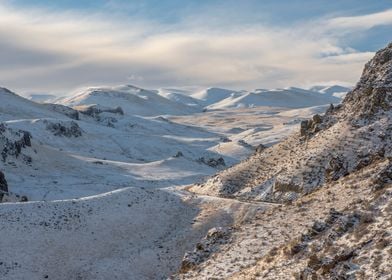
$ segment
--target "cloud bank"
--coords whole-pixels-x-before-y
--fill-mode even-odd
[[[194,23],[191,19],[172,25],[165,25],[102,13],[89,14],[73,12],[57,12],[45,10],[17,10],[8,5],[0,5],[0,85],[22,92],[45,92],[64,93],[81,86],[105,84],[133,83],[151,88],[164,86],[181,85],[219,86],[249,89],[307,85],[323,82],[333,81],[353,83],[358,79],[363,65],[374,54],[370,52],[359,52],[341,43],[351,34],[360,34],[376,26],[392,24],[392,10],[366,15],[347,17],[327,18],[299,23],[294,26],[278,28],[261,24],[246,25],[225,28],[202,25],[201,15]]]

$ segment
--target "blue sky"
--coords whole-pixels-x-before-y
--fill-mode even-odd
[[[391,1],[371,1],[347,0],[343,1],[301,0],[282,1],[260,0],[203,0],[195,1],[165,0],[128,1],[120,0],[87,0],[83,1],[69,0],[0,0],[0,36],[7,39],[0,43],[0,85],[24,92],[67,92],[81,86],[104,84],[130,83],[148,87],[201,85],[251,89],[264,87],[306,86],[318,83],[340,83],[353,84],[358,79],[363,65],[375,52],[391,41],[392,13]]]

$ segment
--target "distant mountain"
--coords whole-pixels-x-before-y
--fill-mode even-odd
[[[229,97],[222,99],[218,102],[210,105],[206,108],[211,109],[240,108],[245,108],[261,106],[297,108],[309,107],[341,102],[340,98],[330,95],[325,95],[314,91],[291,87],[292,88],[269,90],[257,90],[254,92],[238,92],[229,96]]]
[[[323,86],[321,85],[319,86],[314,86],[309,89],[309,90],[314,91],[321,92],[319,93],[327,94],[333,96],[335,96],[341,98],[345,96],[351,89],[351,88],[338,85],[327,86]]]
[[[191,93],[188,91],[172,88],[162,88],[158,90],[157,89],[157,93],[165,98],[178,103],[197,108],[201,108],[202,106],[202,101],[191,96]]]
[[[191,96],[196,99],[200,101],[203,105],[207,107],[208,106],[219,102],[227,98],[232,98],[240,96],[244,93],[243,92],[220,88],[209,88],[202,90],[192,94]]]

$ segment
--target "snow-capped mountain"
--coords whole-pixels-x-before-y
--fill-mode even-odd
[[[162,96],[156,91],[148,90],[129,85],[126,86],[89,88],[75,94],[73,96],[64,98],[56,101],[56,103],[72,107],[79,106],[94,105],[98,105],[115,108],[120,106],[127,114],[146,116],[166,115],[178,115],[197,112],[199,110],[191,106],[185,106],[181,103]]]
[[[254,92],[244,92],[233,94],[228,97],[208,106],[207,109],[241,108],[245,108],[263,106],[294,108],[299,108],[316,106],[341,102],[340,98],[330,95],[324,95],[317,92],[292,87],[287,89],[265,90],[257,90]]]
[[[242,95],[242,91],[236,91],[228,89],[218,88],[208,88],[196,92],[191,95],[194,98],[201,101],[202,104],[206,107],[219,102],[227,98],[229,98]]]
[[[315,91],[325,94],[331,95],[339,98],[343,98],[352,88],[342,86],[338,85],[334,85],[330,86],[313,86],[308,90]]]

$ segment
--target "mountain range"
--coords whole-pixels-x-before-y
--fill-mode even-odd
[[[0,278],[9,279],[319,279],[388,279],[392,273],[390,263],[391,256],[392,132],[392,44],[378,52],[366,66],[359,81],[352,90],[339,86],[316,86],[309,89],[289,88],[272,90],[236,91],[218,88],[170,88],[150,90],[132,86],[90,87],[65,97],[37,96],[26,99],[4,88],[0,89],[0,220],[1,238]]]

